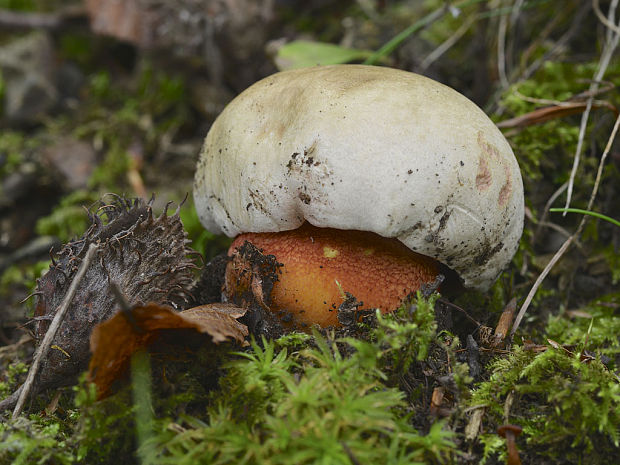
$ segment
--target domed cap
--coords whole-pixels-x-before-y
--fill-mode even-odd
[[[286,71],[269,76],[248,88],[228,105],[214,123],[205,140],[195,176],[194,199],[200,220],[208,230],[233,236],[245,232],[270,232],[295,229],[305,221],[319,227],[370,231],[386,237],[396,237],[414,251],[435,258],[458,273],[466,287],[487,289],[515,254],[523,226],[523,186],[518,164],[506,139],[488,117],[468,99],[452,89],[420,75],[388,68],[358,65],[336,65]]]

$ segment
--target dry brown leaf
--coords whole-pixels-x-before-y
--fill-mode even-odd
[[[590,319],[594,317],[588,312],[580,310],[568,310],[567,312],[566,310],[566,315],[570,318],[583,318]]]
[[[516,298],[512,298],[509,302],[505,307],[496,327],[493,338],[492,345],[494,347],[498,347],[504,340],[506,336],[509,332],[511,328],[514,316],[516,310],[517,304]]]
[[[110,319],[97,325],[93,330],[90,340],[90,348],[92,355],[89,368],[89,379],[97,385],[99,397],[104,397],[109,394],[114,383],[126,373],[132,353],[147,346],[157,338],[163,330],[184,329],[208,334],[214,344],[232,340],[242,345],[247,345],[245,338],[248,334],[248,328],[236,320],[245,314],[245,310],[230,304],[210,304],[192,308],[179,313],[166,306],[151,303],[143,306],[136,306],[129,312],[118,312]]]
[[[430,414],[434,416],[440,416],[442,408],[441,407],[443,402],[445,391],[446,390],[442,387],[439,386],[434,388],[431,399],[430,410]]]
[[[586,110],[587,102],[582,101],[578,102],[566,102],[561,105],[557,105],[540,108],[520,116],[499,122],[497,126],[501,128],[512,128],[525,127],[546,122],[550,120],[560,118],[571,115],[581,113]],[[598,101],[592,104],[592,108],[606,108],[612,110],[617,115],[618,111],[611,103]]]
[[[523,341],[523,348],[524,350],[536,353],[540,353],[545,351],[548,350],[549,346],[545,345],[537,344],[531,340],[528,339]]]

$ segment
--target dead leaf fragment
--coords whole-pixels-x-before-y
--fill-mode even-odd
[[[465,436],[468,441],[472,441],[476,439],[481,432],[482,424],[482,420],[486,410],[486,406],[479,406],[474,409],[472,414],[465,428]]]
[[[497,123],[498,128],[520,128],[543,123],[550,120],[564,117],[584,112],[587,106],[587,102],[583,101],[577,102],[564,102],[560,105],[556,105],[540,108],[528,113]],[[592,108],[606,108],[617,114],[618,110],[613,105],[608,102],[602,101],[596,101],[592,104]]]
[[[492,347],[496,348],[503,342],[506,336],[509,332],[512,326],[512,324],[517,305],[516,298],[512,298],[509,302],[505,307],[499,320],[495,330],[492,343]]]
[[[126,374],[132,354],[139,349],[146,347],[155,341],[162,331],[180,329],[208,334],[214,344],[230,341],[243,345],[247,345],[245,338],[248,334],[248,328],[236,320],[245,314],[244,310],[231,304],[211,304],[192,308],[178,313],[168,306],[151,303],[146,305],[134,307],[129,313],[119,312],[107,321],[101,323],[94,328],[90,340],[90,348],[92,355],[89,368],[89,379],[97,385],[100,399],[109,394],[114,383]]]
[[[442,404],[444,399],[445,389],[444,387],[439,386],[434,388],[431,399],[430,409],[430,414],[433,416],[438,416],[442,415],[444,409],[442,409]]]

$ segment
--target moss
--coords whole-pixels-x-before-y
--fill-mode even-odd
[[[5,129],[0,134],[0,179],[7,175],[13,173],[18,166],[25,161],[25,154],[30,152],[41,143],[34,137],[26,137],[25,133]]]
[[[496,359],[490,366],[492,373],[489,380],[480,384],[473,394],[469,405],[486,407],[485,430],[492,431],[506,421],[521,425],[524,431],[519,443],[528,462],[540,461],[544,458],[556,460],[562,456],[560,463],[581,463],[585,464],[610,463],[611,457],[619,458],[618,445],[620,426],[620,385],[617,379],[599,359],[580,359],[579,353],[551,347],[541,353],[517,346],[509,356]],[[503,442],[498,441],[496,434],[490,432],[482,435],[480,439],[485,447],[484,456],[490,456],[500,453],[504,447]],[[506,419],[506,402],[510,416]]]
[[[404,413],[404,396],[398,389],[382,387],[380,373],[370,357],[342,357],[335,345],[315,334],[316,347],[291,354],[285,349],[276,351],[274,342],[263,341],[264,348],[255,343],[251,353],[239,354],[245,359],[231,363],[221,389],[214,398],[207,423],[188,418],[181,433],[168,432],[156,438],[156,457],[149,458],[156,463],[319,463],[426,463],[440,461],[453,452],[452,434],[444,430],[441,423],[436,423],[427,435],[421,435],[410,426]]]
[[[92,205],[99,198],[91,192],[80,190],[71,193],[64,197],[48,216],[40,218],[37,222],[36,231],[39,235],[50,235],[58,237],[64,243],[68,242],[81,234],[91,225],[85,210],[85,206]]]
[[[169,137],[189,121],[190,113],[184,84],[181,79],[153,69],[148,61],[139,62],[137,74],[129,85],[119,86],[106,70],[95,73],[89,77],[85,92],[88,98],[85,102],[77,124],[73,122],[71,130],[76,138],[92,139],[94,147],[104,152],[103,162],[95,169],[89,184],[92,189],[103,187],[107,190],[122,190],[127,184],[125,177],[132,161],[130,154],[132,145],[137,144],[141,147],[140,151],[146,153],[157,150],[161,144],[161,138],[165,136]],[[59,122],[61,126],[70,124]]]
[[[3,372],[0,378],[0,398],[3,398],[7,396],[12,393],[15,388],[20,384],[19,381],[23,375],[27,372],[27,367],[25,363],[21,362],[16,362],[8,365],[8,367]]]
[[[418,291],[416,298],[411,301],[407,302],[394,312],[384,316],[377,312],[377,326],[372,333],[375,343],[381,350],[380,355],[384,362],[382,367],[384,370],[388,366],[396,373],[406,372],[414,361],[424,360],[428,355],[431,343],[436,339],[437,325],[435,321],[434,306],[438,295],[434,294],[428,300],[422,298]],[[360,345],[356,341],[348,340],[355,347]]]
[[[11,286],[15,285],[25,287],[32,292],[36,285],[36,281],[49,267],[49,260],[45,260],[30,264],[12,265],[5,270],[0,277],[0,295],[6,295],[11,292]]]
[[[588,350],[598,355],[602,355],[606,357],[605,363],[611,368],[618,368],[616,358],[620,356],[620,341],[617,337],[620,333],[620,320],[617,309],[620,304],[620,294],[613,294],[601,298],[594,302],[581,308],[576,312],[567,312],[550,318],[547,327],[547,334],[549,338],[558,342],[576,348],[573,350]]]

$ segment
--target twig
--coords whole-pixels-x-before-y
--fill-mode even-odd
[[[456,43],[470,28],[474,22],[478,20],[477,14],[469,17],[450,37],[441,44],[423,60],[420,66],[421,70],[425,70],[438,59]]]
[[[506,58],[505,54],[506,46],[506,36],[508,21],[508,15],[505,14],[500,16],[498,27],[497,50],[497,64],[501,87],[503,89],[508,88],[509,84],[506,72]]]
[[[86,19],[86,11],[84,7],[80,6],[75,6],[62,9],[60,11],[52,13],[40,13],[20,12],[4,9],[0,9],[0,27],[6,28],[27,29],[40,29],[55,30],[65,25],[68,21]]]
[[[538,237],[539,237],[542,227],[542,223],[546,222],[548,215],[548,211],[551,207],[557,198],[566,190],[567,186],[567,182],[565,182],[551,195],[546,204],[543,211],[541,216],[538,221],[538,225],[532,237],[531,245],[535,244]]]
[[[593,0],[592,3],[595,13],[600,21],[611,31],[615,32],[616,34],[620,35],[620,27],[619,27],[610,21],[604,15],[600,8],[599,0]],[[611,7],[610,10],[611,12]]]
[[[587,101],[587,105],[582,117],[580,126],[579,135],[572,168],[568,183],[567,192],[567,197],[564,208],[569,208],[572,197],[574,182],[580,162],[581,153],[587,125],[595,94],[605,73],[620,39],[620,30],[614,35],[608,35],[599,63],[599,66],[589,90],[590,96]],[[609,9],[609,18],[613,23],[618,0],[612,0]],[[593,0],[593,5],[596,9],[597,4],[597,0]]]
[[[574,16],[569,28],[558,40],[554,41],[553,46],[540,57],[532,62],[522,73],[518,80],[525,80],[530,78],[542,65],[564,49],[565,45],[578,33],[583,23],[583,18],[590,8],[592,4],[584,2]],[[556,18],[560,18],[559,14]],[[555,19],[551,21],[554,23]],[[553,31],[547,31],[550,33]]]
[[[98,244],[91,243],[81,264],[62,302],[59,306],[52,321],[50,326],[45,335],[35,354],[34,359],[20,393],[18,401],[12,414],[12,419],[16,419],[20,414],[23,409],[24,404],[32,388],[42,360],[47,354],[50,348],[54,338],[68,310],[79,285],[90,265],[98,249]]]
[[[574,240],[579,237],[586,223],[590,217],[588,215],[584,215],[581,220],[575,233],[568,238],[562,245],[538,277],[520,309],[510,334],[510,340],[512,341],[513,337],[521,322],[533,298],[544,279],[570,246]],[[596,197],[602,175],[604,165],[613,143],[616,137],[620,123],[620,116],[618,116],[615,123],[600,161],[594,186],[588,204],[587,210],[591,210],[593,204]]]
[[[449,10],[449,6],[447,1],[444,6],[435,10],[399,33],[385,44],[378,50],[372,54],[369,58],[364,61],[364,64],[373,65],[383,57],[389,55],[409,37],[414,33],[426,27],[444,16]]]

